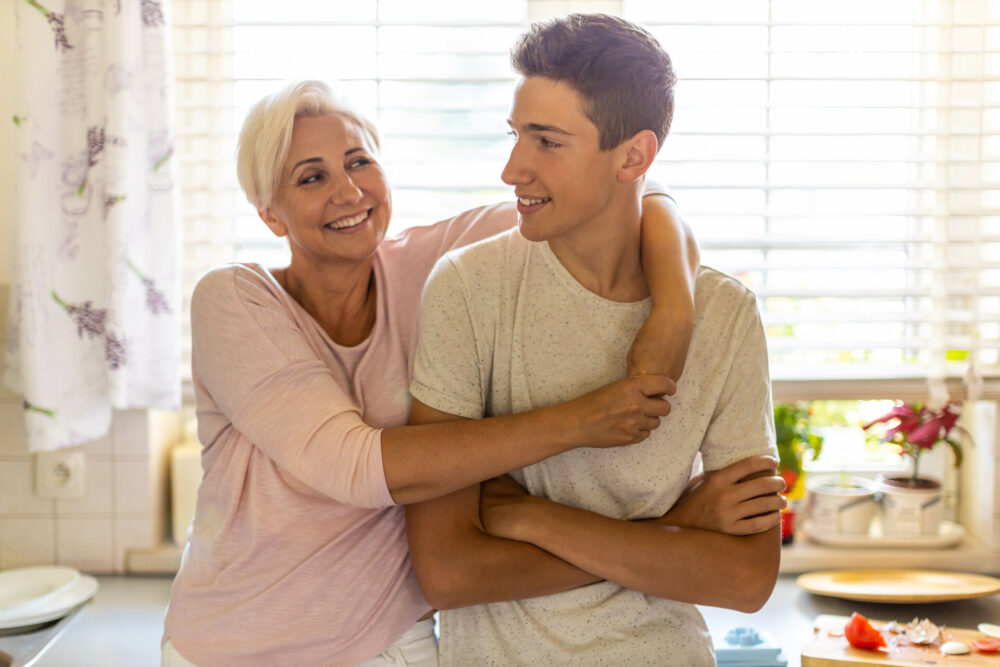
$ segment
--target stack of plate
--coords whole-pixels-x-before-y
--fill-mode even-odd
[[[52,566],[41,566],[0,571],[0,630],[36,625],[57,619],[67,614],[77,606],[93,597],[99,587],[95,578],[83,575],[73,568]]]

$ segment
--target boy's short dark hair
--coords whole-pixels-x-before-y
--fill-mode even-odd
[[[585,115],[599,128],[600,150],[609,150],[641,130],[647,129],[654,132],[661,147],[668,133],[673,113],[673,87],[676,81],[670,58],[655,38],[643,28],[617,17],[603,14],[572,14],[565,17],[536,23],[522,35],[511,51],[511,66],[522,76],[539,76],[569,84],[586,99]]]

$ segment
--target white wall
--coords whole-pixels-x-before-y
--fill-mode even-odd
[[[12,120],[14,113],[13,94],[16,53],[13,2],[0,12],[0,91],[6,91],[0,98],[0,156],[4,156],[0,160],[0,284],[10,283],[10,253],[14,206],[13,202],[14,188],[13,182],[15,153],[14,136],[15,127]],[[0,323],[1,328],[6,323]]]

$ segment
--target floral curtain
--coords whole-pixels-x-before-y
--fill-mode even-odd
[[[15,111],[18,195],[5,380],[7,386],[23,395],[30,450],[39,451],[77,445],[103,436],[109,428],[112,408],[175,408],[180,400],[180,254],[172,127],[172,80],[166,0],[14,0],[18,39]]]

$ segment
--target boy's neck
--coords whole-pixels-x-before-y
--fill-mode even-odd
[[[608,300],[620,302],[634,302],[646,298],[650,294],[641,263],[641,200],[638,190],[634,196],[623,197],[600,214],[567,234],[549,239],[548,244],[555,255],[571,275],[586,289]]]

